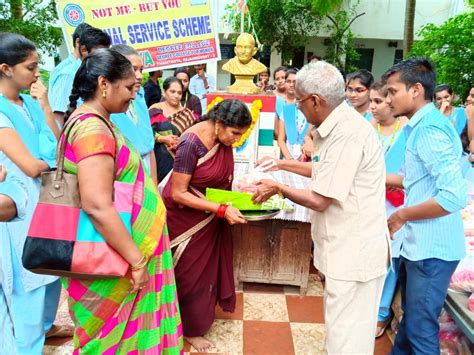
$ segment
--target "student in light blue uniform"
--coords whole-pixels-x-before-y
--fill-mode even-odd
[[[285,80],[287,68],[283,66],[280,66],[275,69],[273,73],[274,84],[276,88],[273,92],[276,96],[275,113],[274,136],[275,141],[278,137],[279,119],[283,106],[285,102],[286,98],[286,78]]]
[[[7,174],[5,166],[0,166],[0,236],[3,236],[2,226],[5,224],[1,222],[17,221],[21,220],[25,217],[28,198],[28,192],[24,183],[12,172]],[[8,314],[8,308],[5,297],[2,293],[0,296],[0,329],[13,329],[10,317],[2,316]],[[12,349],[16,348],[12,332],[2,332],[0,338],[0,350]],[[3,273],[0,273],[0,285],[3,284]]]
[[[461,135],[462,132],[467,125],[467,118],[464,107],[456,107],[452,106],[453,94],[453,90],[449,85],[445,84],[437,85],[435,89],[434,99],[436,107],[451,121],[455,128],[458,134]]]
[[[405,205],[392,214],[387,223],[392,235],[400,230],[403,237],[399,263],[399,276],[402,304],[404,313],[391,354],[440,354],[438,317],[442,309],[451,277],[459,262],[465,255],[464,228],[460,212],[467,204],[467,192],[461,169],[462,145],[458,134],[451,123],[436,108],[432,102],[436,80],[435,72],[432,64],[424,58],[410,58],[396,64],[384,74],[388,92],[388,101],[395,116],[407,116],[410,120],[404,129],[407,138],[404,167],[404,178],[389,176],[391,186],[403,186],[405,191]]]
[[[370,89],[370,109],[373,115],[371,123],[374,127],[383,147],[386,169],[387,174],[398,174],[403,167],[406,145],[406,137],[403,129],[409,120],[405,117],[394,117],[391,109],[387,103],[387,90],[383,82],[375,82]],[[382,336],[392,317],[391,306],[397,285],[398,277],[398,260],[400,253],[402,236],[397,233],[391,243],[391,252],[393,268],[389,267],[385,281],[379,308],[376,338]],[[390,217],[402,204],[403,190],[392,191],[387,190],[386,195],[386,209],[387,217]]]
[[[302,148],[309,125],[303,113],[297,107],[295,96],[296,70],[292,69],[287,69],[285,80],[286,86],[286,101],[277,96],[276,113],[279,120],[277,141],[281,151],[282,156],[287,160],[298,159],[302,156]]]
[[[143,77],[142,71],[143,65],[137,51],[132,47],[125,45],[115,45],[113,49],[126,57],[132,63],[136,79],[136,84],[134,88],[136,92],[136,98],[132,101],[128,110],[124,113],[112,114],[110,117],[112,121],[126,137],[130,140],[141,156],[155,184],[157,184],[157,178],[156,163],[154,151],[154,145],[155,143],[150,121],[150,118],[144,96],[144,91],[141,85]]]
[[[364,69],[362,69],[355,72],[348,74],[346,78],[346,98],[348,102],[352,107],[370,122],[372,118],[372,114],[369,108],[369,90],[374,81],[372,73]]]
[[[49,107],[46,92],[36,100],[28,95],[20,94],[21,90],[33,89],[39,76],[39,60],[34,44],[22,36],[10,33],[0,33],[0,163],[13,175],[21,179],[27,192],[28,203],[22,220],[0,223],[0,277],[1,281],[0,298],[0,340],[0,354],[41,354],[46,332],[52,328],[56,313],[60,291],[60,284],[56,277],[33,274],[23,268],[21,261],[23,247],[33,213],[39,197],[40,179],[36,177],[43,171],[55,165],[56,138],[51,130],[57,128],[51,114],[47,120],[42,108]]]

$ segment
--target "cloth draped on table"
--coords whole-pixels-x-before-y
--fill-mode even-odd
[[[77,174],[77,164],[83,159],[98,154],[106,154],[116,158],[117,170],[114,187],[121,197],[115,200],[114,205],[118,211],[127,211],[131,217],[127,220],[122,218],[134,241],[144,256],[150,257],[148,265],[149,279],[147,286],[135,293],[129,293],[131,286],[129,277],[110,279],[87,280],[63,277],[62,282],[69,295],[69,307],[71,316],[75,325],[74,344],[75,354],[146,354],[154,353],[177,354],[182,352],[182,331],[168,235],[166,223],[166,209],[149,175],[145,173],[140,155],[129,141],[114,127],[117,142],[115,142],[109,128],[97,117],[92,114],[86,114],[74,126],[66,144],[65,158],[65,170],[70,173]],[[116,143],[119,156],[115,157]]]
[[[234,312],[236,300],[233,273],[233,246],[230,226],[226,221],[208,213],[184,206],[180,206],[174,203],[171,197],[171,179],[166,185],[163,192],[163,198],[166,207],[172,245],[179,239],[190,237],[174,249],[173,258],[180,258],[175,267],[176,280],[182,319],[184,336],[204,336],[213,323],[215,314],[215,307],[218,302],[224,311]],[[219,143],[198,160],[193,172],[190,184],[190,192],[202,197],[207,187],[230,190],[233,176],[234,164],[232,148]],[[192,141],[193,132],[182,137],[178,148],[187,141]],[[196,230],[197,224],[202,228]]]
[[[175,135],[179,137],[183,132],[194,124],[199,117],[187,108],[184,108],[178,112],[168,117],[164,116],[162,108],[151,107],[149,111],[152,128],[155,135]],[[159,181],[162,181],[172,169],[175,155],[173,150],[169,149],[166,144],[155,142],[155,147],[154,147],[157,169],[157,176]]]

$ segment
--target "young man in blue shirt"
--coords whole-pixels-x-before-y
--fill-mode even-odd
[[[100,48],[108,48],[111,43],[110,36],[105,32],[99,29],[85,23],[78,26],[73,34],[74,47],[74,51],[68,58],[63,61],[55,68],[51,74],[49,82],[48,98],[56,121],[62,126],[64,122],[64,114],[67,110],[69,103],[69,97],[71,93],[75,75],[81,64],[83,59],[94,50]]]
[[[387,183],[396,186],[403,186],[405,190],[405,207],[400,209],[389,218],[388,223],[391,235],[401,229],[399,235],[403,236],[399,270],[399,278],[401,287],[403,316],[393,349],[391,354],[439,354],[438,320],[447,292],[450,279],[459,261],[465,254],[464,231],[460,211],[467,204],[467,193],[460,165],[462,147],[459,137],[452,124],[439,112],[431,101],[436,83],[435,70],[430,62],[421,58],[410,58],[396,64],[384,74],[388,92],[387,100],[395,116],[406,116],[411,120],[405,127],[407,138],[404,177],[388,176]]]

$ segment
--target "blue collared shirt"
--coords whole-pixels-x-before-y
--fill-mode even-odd
[[[404,186],[406,195],[405,200],[405,207],[417,205],[433,198],[438,202],[441,207],[450,213],[445,216],[429,219],[407,222],[402,230],[403,236],[401,255],[410,260],[416,261],[431,258],[436,258],[447,261],[461,260],[465,254],[464,230],[460,210],[466,206],[467,202],[466,186],[461,170],[462,145],[459,137],[453,125],[430,103],[419,109],[404,128],[407,135],[407,146],[405,154],[405,167]]]
[[[71,54],[65,60],[58,64],[51,74],[49,81],[48,99],[53,112],[66,112],[69,104],[69,97],[71,93],[73,85],[74,77],[82,62],[82,61]]]
[[[190,80],[189,91],[194,95],[198,96],[201,102],[202,112],[204,115],[207,111],[207,100],[205,96],[208,92],[215,91],[216,87],[215,78],[211,75],[205,73],[209,87],[206,89],[204,85],[204,81],[200,78],[198,74],[194,75]]]

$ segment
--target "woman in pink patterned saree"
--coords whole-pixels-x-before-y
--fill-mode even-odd
[[[78,175],[82,207],[100,234],[130,265],[129,273],[124,278],[86,280],[71,278],[61,280],[69,295],[69,309],[75,326],[74,343],[74,354],[182,354],[182,331],[168,235],[165,221],[166,211],[163,203],[151,178],[145,170],[139,154],[133,146],[110,121],[109,114],[126,111],[135,94],[135,76],[130,62],[119,53],[109,49],[100,49],[85,58],[75,77],[66,120],[70,117],[77,118],[67,139],[65,155],[65,171]],[[76,109],[78,98],[85,103]]]

